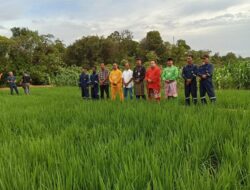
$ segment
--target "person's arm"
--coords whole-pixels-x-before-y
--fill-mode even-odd
[[[107,72],[107,76],[104,80],[103,83],[107,81],[108,79],[109,81],[109,77],[110,73],[108,72]]]
[[[142,68],[140,78],[140,82],[144,81],[144,80],[146,76],[146,70],[143,66]]]
[[[112,85],[113,83],[112,77],[113,73],[112,71],[111,71],[109,75],[109,80]]]
[[[210,64],[208,65],[207,74],[205,74],[209,77],[211,77],[213,74],[214,68],[212,64]]]
[[[182,76],[184,80],[187,80],[188,79],[186,75],[186,69],[187,68],[183,67],[182,72]]]
[[[128,82],[127,85],[129,85],[133,80],[133,72],[132,70],[131,78]]]
[[[2,77],[3,73],[0,73],[0,80]]]
[[[117,84],[122,84],[123,80],[122,74],[121,70],[118,75]]]
[[[179,77],[179,71],[177,67],[175,67],[174,72],[173,80],[177,80]]]

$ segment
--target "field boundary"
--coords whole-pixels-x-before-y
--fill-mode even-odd
[[[31,88],[52,88],[56,86],[50,85],[30,85]],[[2,87],[1,86],[0,91],[4,91],[9,90],[9,87]],[[21,88],[23,87],[21,86],[17,86]]]

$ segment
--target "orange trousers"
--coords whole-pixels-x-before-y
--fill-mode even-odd
[[[124,99],[123,90],[122,86],[111,86],[111,99],[113,100],[117,99],[116,98],[118,94],[120,99],[122,102]]]

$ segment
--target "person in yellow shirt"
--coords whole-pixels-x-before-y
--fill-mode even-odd
[[[124,99],[122,85],[123,85],[122,82],[122,72],[118,69],[118,65],[116,63],[114,64],[113,65],[113,69],[110,74],[109,77],[110,82],[111,86],[111,99],[114,100],[116,99],[117,94],[119,94],[120,100],[123,101]]]

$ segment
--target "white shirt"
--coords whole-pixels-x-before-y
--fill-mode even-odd
[[[133,71],[129,69],[130,70],[124,70],[122,76],[123,79],[125,83],[128,83],[133,77]],[[130,83],[129,84],[126,88],[132,88],[134,84],[133,85],[133,81]],[[125,88],[125,85],[124,86]]]

